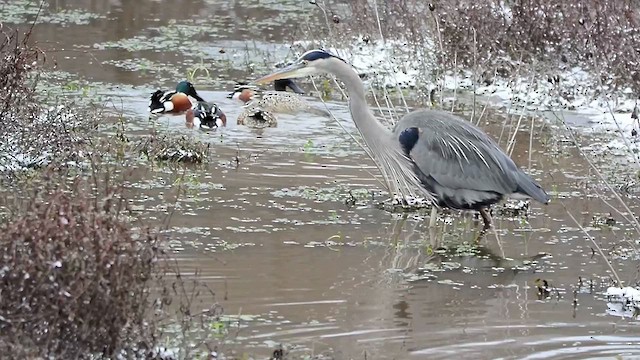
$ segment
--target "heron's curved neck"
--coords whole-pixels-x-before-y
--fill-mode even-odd
[[[348,64],[342,62],[332,64],[330,72],[342,80],[346,86],[349,97],[349,107],[353,121],[369,149],[369,153],[373,158],[381,172],[390,192],[405,196],[414,194],[416,189],[430,200],[434,197],[423,189],[421,182],[415,172],[412,160],[406,156],[405,151],[401,146],[399,141],[392,136],[392,132],[377,120],[366,102],[364,86],[358,75]]]
[[[363,137],[368,144],[371,141],[385,137],[389,134],[389,130],[385,127],[375,118],[366,101],[364,85],[355,71],[347,64],[335,66],[332,71],[336,76],[342,80],[346,87],[349,98],[349,106],[352,117],[358,129],[363,135]]]

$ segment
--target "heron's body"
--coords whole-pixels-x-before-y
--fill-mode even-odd
[[[478,210],[509,197],[517,197],[532,198],[543,203],[549,202],[548,196],[537,183],[520,169],[516,165],[487,134],[467,121],[450,113],[434,110],[418,110],[404,116],[393,129],[393,135],[399,142],[408,157],[412,160],[414,170],[424,187],[433,194],[439,206],[465,210]]]
[[[486,133],[469,122],[450,113],[434,110],[418,110],[405,115],[391,132],[377,121],[366,102],[364,86],[358,75],[349,64],[342,59],[323,50],[312,50],[305,53],[291,65],[255,81],[259,84],[279,79],[300,77],[321,73],[330,73],[342,80],[349,96],[349,107],[352,118],[383,175],[391,191],[405,195],[414,195],[414,189],[438,206],[459,209],[480,211],[487,229],[492,222],[486,208],[508,196],[532,198],[544,204],[549,203],[549,197],[536,181],[519,169],[515,164]]]

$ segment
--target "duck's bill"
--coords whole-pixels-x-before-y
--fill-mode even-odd
[[[287,86],[296,93],[299,94],[305,94],[305,91],[299,87],[296,83],[291,80],[290,79],[287,85]]]
[[[265,76],[254,81],[254,83],[261,84],[265,84],[279,79],[296,78],[304,77],[314,74],[313,70],[304,63],[295,63],[279,70],[271,74]]]

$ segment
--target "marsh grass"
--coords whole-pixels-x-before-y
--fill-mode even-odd
[[[0,65],[0,88],[4,89],[0,94],[0,170],[5,181],[21,170],[32,168],[42,168],[50,164],[60,167],[77,161],[83,146],[97,127],[99,120],[99,114],[92,110],[79,110],[73,102],[60,103],[54,98],[45,103],[36,90],[39,77],[37,69],[45,62],[44,53],[29,44],[30,31],[22,36],[16,31],[4,27],[0,35],[0,55],[4,60]]]
[[[210,152],[210,145],[198,141],[188,136],[160,135],[152,134],[138,139],[132,144],[133,150],[145,156],[148,160],[155,161],[189,164],[200,164],[205,162]]]

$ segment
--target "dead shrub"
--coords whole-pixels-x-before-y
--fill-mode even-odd
[[[435,13],[439,19],[444,49],[450,64],[455,53],[459,64],[472,66],[475,62],[489,64],[505,57],[528,64],[539,61],[560,67],[581,66],[601,77],[605,84],[617,88],[630,86],[640,95],[640,79],[638,75],[640,51],[640,2],[627,0],[592,0],[579,2],[556,0],[505,1],[493,0],[471,1],[467,0],[443,0],[435,2]]]
[[[151,308],[150,290],[158,270],[156,266],[159,254],[157,237],[148,231],[134,232],[126,215],[126,202],[119,187],[106,184],[103,192],[95,193],[86,181],[76,180],[69,186],[60,185],[52,191],[33,191],[25,210],[13,216],[0,226],[0,352],[22,358],[29,356],[64,358],[85,358],[92,354],[109,356],[134,344],[145,343],[153,347],[152,329],[145,319],[147,310]],[[56,178],[53,183],[60,184]]]
[[[347,12],[339,5],[333,5],[327,12],[339,14],[342,20],[336,24],[329,24],[340,34],[364,35],[375,39],[381,31],[386,39],[398,40],[415,54],[423,54],[425,46],[436,55],[441,69],[464,68],[509,77],[519,67],[556,77],[559,70],[579,66],[593,74],[607,90],[620,90],[629,87],[640,96],[640,2],[636,0],[599,0],[577,1],[549,0],[440,0],[425,1],[415,0],[392,0],[372,2],[364,0],[349,1]]]

